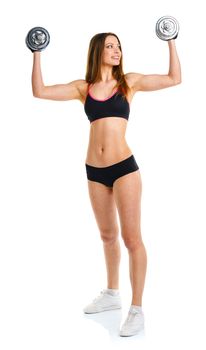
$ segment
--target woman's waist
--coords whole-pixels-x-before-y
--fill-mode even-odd
[[[125,159],[131,155],[132,154],[131,150],[128,145],[126,143],[119,145],[118,144],[102,145],[100,144],[95,146],[90,144],[87,151],[86,163],[90,165],[100,167],[109,166],[120,161]]]

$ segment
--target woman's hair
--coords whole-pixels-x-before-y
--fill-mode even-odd
[[[106,37],[110,35],[115,36],[117,39],[120,45],[120,50],[122,54],[122,51],[120,41],[117,35],[111,32],[107,32],[105,33],[101,33],[94,35],[90,41],[88,52],[87,61],[86,75],[85,79],[89,84],[97,82],[101,80],[101,72],[102,54],[104,49],[105,41]],[[112,70],[113,77],[117,80],[117,84],[116,86],[124,95],[128,92],[129,88],[129,87],[124,76],[123,69],[123,59],[121,54],[120,64],[116,66],[113,66],[113,72]]]

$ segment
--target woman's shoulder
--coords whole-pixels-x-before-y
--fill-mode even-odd
[[[130,88],[133,88],[133,86],[138,77],[140,77],[143,75],[139,73],[129,72],[131,73],[126,73],[124,76],[125,79],[127,83]]]
[[[87,92],[88,86],[88,82],[86,80],[82,79],[79,79],[75,81],[75,84],[79,91],[83,94],[85,94]]]
[[[78,80],[73,80],[72,83],[74,85],[79,89],[85,88],[88,84],[86,81],[87,80],[81,79],[76,79]]]
[[[134,94],[139,91],[142,91],[141,84],[142,86],[142,79],[144,76],[144,75],[140,73],[132,72],[133,73],[128,73],[125,75],[125,79],[129,87],[130,91]]]
[[[81,99],[80,97],[81,102],[85,102],[84,101],[88,92],[88,89],[89,85],[87,81],[83,79],[78,79],[74,81],[73,82],[73,83],[76,87],[78,90],[81,97]]]

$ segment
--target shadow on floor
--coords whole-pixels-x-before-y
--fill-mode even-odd
[[[112,340],[119,339],[134,339],[132,340],[137,339],[137,337],[143,338],[145,334],[144,331],[143,331],[136,336],[130,337],[120,337],[119,334],[120,328],[122,324],[122,315],[122,311],[123,310],[119,309],[117,310],[113,310],[92,314],[84,314],[84,318],[90,320],[91,320],[99,324],[108,331],[109,335]]]

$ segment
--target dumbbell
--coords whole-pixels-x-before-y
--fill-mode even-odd
[[[26,37],[26,44],[29,49],[33,52],[37,51],[41,51],[45,49],[48,45],[50,41],[50,37],[49,33],[45,28],[41,27],[33,27],[28,33]]]
[[[176,39],[178,35],[179,29],[179,24],[177,20],[174,17],[170,16],[164,16],[160,18],[159,18],[158,22],[157,20],[155,31],[156,29],[156,35],[162,40],[167,41],[172,39]]]

